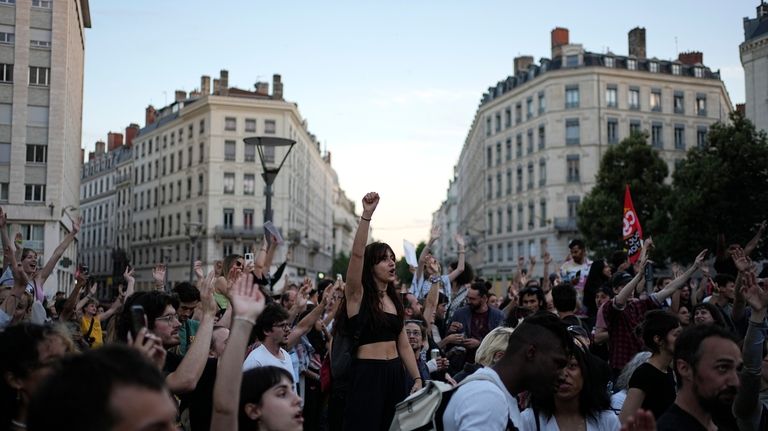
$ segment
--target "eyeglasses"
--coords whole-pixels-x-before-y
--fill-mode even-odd
[[[171,314],[162,316],[156,318],[155,321],[163,321],[167,323],[170,323],[175,320],[178,321],[179,317],[178,314]]]
[[[290,328],[291,326],[289,322],[282,322],[284,323],[279,323],[273,324],[273,328],[281,328],[285,330],[291,329]]]
[[[236,267],[241,267],[243,266],[243,262],[239,261],[235,261],[235,263],[234,263]]]
[[[420,330],[406,330],[405,332],[408,337],[412,336],[417,337],[421,337],[422,335]]]

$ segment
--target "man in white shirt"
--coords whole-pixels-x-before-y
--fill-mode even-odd
[[[512,333],[504,356],[495,366],[478,370],[478,377],[460,386],[452,397],[443,415],[443,422],[445,431],[499,431],[520,429],[521,424],[520,413],[515,395],[526,390],[544,398],[556,387],[559,371],[568,363],[568,353],[574,344],[564,325],[555,315],[543,311],[527,318]],[[499,415],[501,411],[506,411],[507,415]]]
[[[255,327],[256,333],[261,345],[248,354],[243,365],[243,371],[264,366],[275,366],[283,368],[293,376],[294,384],[298,379],[290,355],[285,349],[291,329],[287,311],[277,303],[272,303],[258,316]]]

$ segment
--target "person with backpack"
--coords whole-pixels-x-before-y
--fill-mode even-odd
[[[348,380],[342,426],[342,430],[387,430],[393,418],[396,404],[404,399],[409,389],[413,392],[421,388],[423,384],[413,351],[408,341],[403,322],[404,308],[396,289],[395,255],[389,245],[378,242],[366,245],[371,218],[379,202],[379,194],[369,192],[363,199],[363,211],[354,240],[348,267],[344,291],[345,297],[338,311],[335,324],[334,343],[331,355],[333,362],[348,354],[349,361],[344,378]],[[337,348],[337,341],[349,336],[354,341],[346,344],[346,353]],[[405,371],[411,376],[414,382],[412,388],[404,388]],[[334,379],[342,378],[337,371],[341,367],[334,366]],[[342,390],[334,381],[334,390]]]
[[[516,395],[527,390],[535,397],[542,399],[549,397],[558,380],[560,371],[568,364],[570,354],[573,350],[573,339],[568,333],[565,326],[557,317],[545,310],[526,318],[511,334],[504,356],[493,366],[479,369],[453,393],[442,416],[442,421],[445,431],[461,430],[466,431],[482,430],[487,431],[499,431],[521,429],[523,423],[518,407]],[[503,416],[498,412],[507,412]]]

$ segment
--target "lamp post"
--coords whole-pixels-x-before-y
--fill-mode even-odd
[[[190,242],[190,268],[189,281],[192,285],[194,274],[194,268],[195,254],[196,244],[201,232],[202,224],[195,222],[186,222],[185,225]]]
[[[244,138],[244,142],[248,145],[256,145],[263,170],[262,177],[266,183],[265,194],[266,200],[264,214],[264,222],[271,221],[273,218],[271,201],[273,193],[272,186],[279,172],[287,158],[296,141],[291,139],[268,136],[259,136],[255,137]]]

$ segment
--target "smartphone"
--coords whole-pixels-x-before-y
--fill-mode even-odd
[[[338,273],[336,275],[336,280],[342,282],[343,280],[342,274]]]
[[[245,253],[244,257],[246,266],[247,266],[253,263],[254,261],[254,254],[252,253]]]
[[[131,318],[131,330],[134,340],[136,336],[141,329],[146,326],[146,315],[143,306],[139,305],[133,305],[130,310]]]

